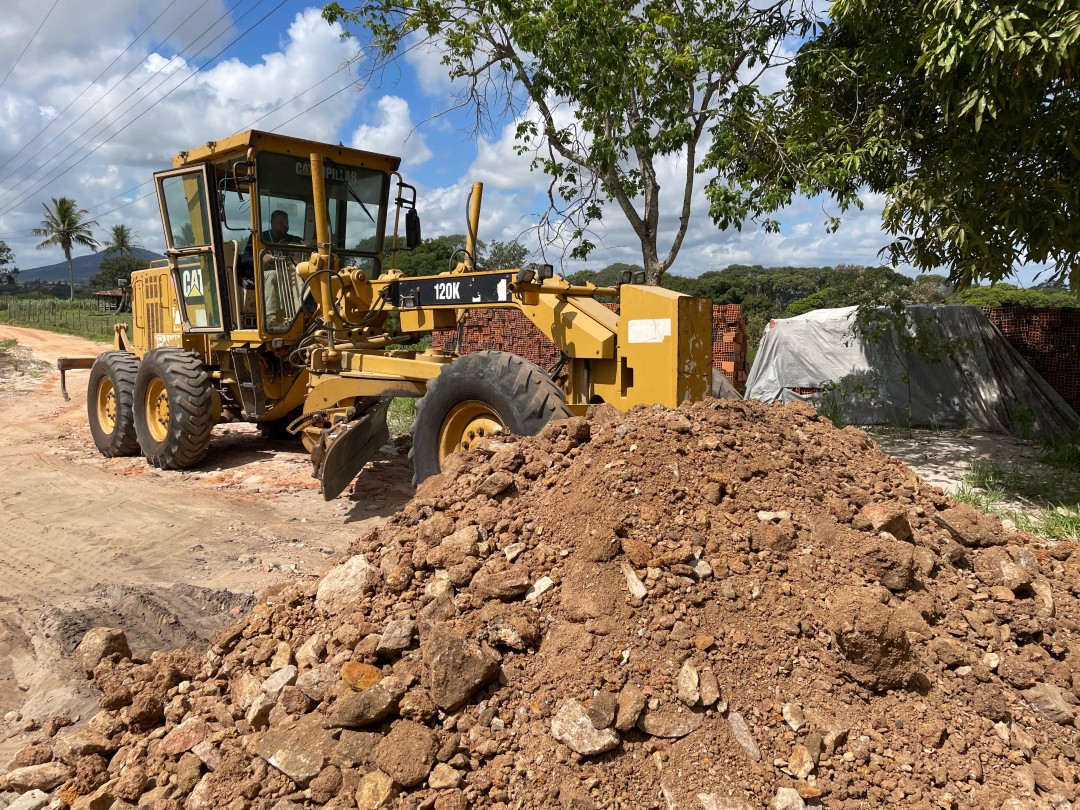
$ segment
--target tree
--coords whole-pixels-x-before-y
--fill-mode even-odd
[[[145,259],[133,256],[120,255],[116,257],[104,259],[100,264],[98,273],[90,277],[87,285],[93,290],[103,290],[117,288],[122,280],[129,279],[132,272],[143,269],[150,266],[150,262]]]
[[[480,264],[485,269],[492,270],[503,269],[520,268],[524,262],[529,252],[527,248],[516,241],[505,243],[493,240],[485,246]]]
[[[108,238],[103,247],[104,253],[117,253],[123,256],[134,256],[134,248],[141,247],[135,239],[135,236],[129,227],[123,224],[113,225],[110,230]]]
[[[20,272],[18,266],[13,266],[15,260],[14,253],[10,247],[6,242],[0,240],[0,284],[13,285]]]
[[[505,115],[516,116],[519,153],[533,155],[533,166],[549,175],[548,207],[536,227],[555,241],[562,241],[568,228],[571,258],[585,258],[594,248],[592,226],[601,218],[603,203],[615,202],[638,238],[649,283],[657,283],[678,256],[690,219],[693,188],[703,139],[726,129],[731,121],[752,122],[762,98],[754,82],[763,70],[775,64],[777,44],[802,21],[788,0],[710,0],[709,4],[668,0],[517,0],[513,3],[484,0],[365,0],[348,11],[334,1],[323,8],[327,20],[366,30],[372,39],[375,71],[409,47],[440,48],[450,77],[459,81],[458,106],[472,109],[479,130]],[[674,185],[676,203],[662,211],[659,170],[663,159],[677,159],[681,175]],[[724,224],[740,226],[742,209],[733,204]],[[739,153],[742,143],[727,137],[730,148]]]
[[[411,251],[399,250],[395,255],[394,267],[401,270],[408,276],[434,275],[452,270],[458,261],[464,258],[465,235],[456,234],[423,239],[419,245]]]
[[[72,248],[77,245],[93,250],[98,249],[98,244],[92,235],[92,226],[98,226],[96,221],[82,219],[88,212],[84,209],[78,208],[74,200],[64,197],[52,199],[53,207],[51,211],[48,206],[43,204],[45,215],[40,227],[33,229],[34,235],[47,237],[37,245],[38,250],[57,245],[62,249],[69,268],[69,300],[73,300],[75,283],[72,260]]]
[[[776,138],[753,137],[744,160],[732,160],[721,142],[714,163],[738,177],[753,216],[767,217],[798,193],[830,195],[840,212],[860,204],[865,189],[884,195],[883,228],[895,238],[885,250],[894,265],[905,262],[921,269],[948,268],[950,282],[961,288],[982,279],[999,280],[1026,262],[1054,264],[1051,279],[1070,278],[1074,289],[1080,286],[1080,109],[1080,10],[1074,0],[986,0],[978,3],[949,0],[835,0],[817,36],[802,45],[789,72],[790,87],[770,111]],[[717,185],[708,190],[719,218],[729,204],[730,189]]]

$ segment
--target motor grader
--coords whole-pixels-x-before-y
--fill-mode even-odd
[[[637,276],[614,288],[570,284],[550,267],[478,270],[476,250],[482,186],[474,183],[462,259],[436,276],[409,277],[394,266],[397,252],[414,248],[421,240],[415,188],[402,179],[396,157],[251,130],[175,155],[172,169],[155,174],[167,256],[131,276],[132,325],[117,324],[113,349],[95,358],[61,359],[61,375],[71,368],[90,368],[87,402],[90,433],[104,456],[142,455],[156,468],[175,469],[197,465],[206,455],[216,423],[250,421],[269,434],[289,433],[303,439],[326,500],[338,496],[388,439],[387,408],[393,397],[418,397],[411,452],[416,483],[437,472],[446,456],[503,430],[532,436],[550,420],[583,413],[589,404],[606,402],[623,411],[642,403],[675,406],[711,392],[711,302],[647,285]],[[515,355],[492,350],[467,354],[414,346],[433,330],[458,330],[458,345],[469,309],[512,308],[521,311],[563,354],[557,368],[549,372]],[[619,315],[595,299],[618,295]]]

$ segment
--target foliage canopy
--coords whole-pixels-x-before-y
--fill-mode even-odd
[[[45,237],[37,246],[38,250],[53,246],[61,247],[68,265],[70,285],[69,299],[74,300],[75,281],[72,260],[72,249],[77,245],[93,250],[98,249],[98,242],[93,238],[92,227],[97,225],[97,221],[84,219],[88,211],[79,208],[74,200],[66,197],[54,198],[52,209],[43,203],[45,214],[40,227],[33,229],[34,235]]]

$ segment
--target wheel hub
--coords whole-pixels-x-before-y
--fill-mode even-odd
[[[98,387],[97,396],[97,410],[98,422],[105,431],[110,434],[114,431],[117,416],[116,395],[115,389],[111,381],[107,377],[102,379]]]
[[[498,414],[487,404],[479,401],[471,400],[459,404],[451,410],[444,422],[439,434],[439,458],[440,464],[452,453],[472,449],[479,440],[497,435],[503,431],[504,425]]]
[[[162,380],[156,379],[151,382],[147,389],[145,404],[146,408],[146,423],[155,440],[159,442],[163,441],[167,438],[169,429],[170,411],[168,393]]]

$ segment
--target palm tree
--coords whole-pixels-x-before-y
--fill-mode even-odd
[[[135,236],[129,227],[123,224],[113,225],[110,230],[108,238],[103,247],[104,253],[119,253],[121,256],[125,255],[132,256],[133,252],[136,247],[141,247],[135,239]]]
[[[96,221],[82,219],[88,212],[84,209],[79,209],[75,201],[69,198],[52,198],[53,207],[51,211],[47,204],[43,204],[46,214],[39,228],[33,229],[34,235],[47,237],[37,245],[38,250],[57,245],[63,250],[69,269],[70,291],[70,300],[73,300],[75,283],[72,260],[72,247],[78,245],[95,251],[98,247],[98,243],[93,237],[91,228],[98,225]]]

